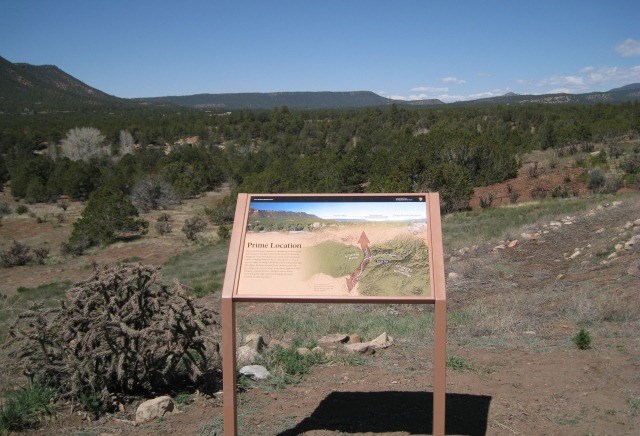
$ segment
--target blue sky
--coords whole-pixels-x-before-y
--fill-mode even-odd
[[[560,0],[512,1],[309,0],[275,1],[179,1],[121,0],[67,1],[0,0],[0,55],[13,62],[56,65],[90,85],[119,97],[133,97],[231,92],[322,91],[370,90],[385,96],[407,99],[434,98],[450,101],[501,95],[507,92],[528,93],[604,91],[628,83],[640,82],[640,1],[564,1]]]
[[[312,202],[277,202],[251,201],[251,207],[260,210],[281,211],[302,212],[320,217],[324,219],[360,219],[370,221],[387,221],[426,220],[426,208],[425,203],[413,202]]]

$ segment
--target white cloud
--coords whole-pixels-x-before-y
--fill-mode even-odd
[[[459,84],[463,84],[467,83],[466,80],[455,78],[457,77],[446,77],[441,79],[442,82],[447,83]]]
[[[386,97],[391,99],[398,100],[408,100],[408,97],[403,96],[399,95],[390,95]]]
[[[499,93],[492,91],[486,91],[488,92],[475,93],[468,96],[469,99],[477,99],[493,97],[499,96],[504,94],[504,92]]]
[[[640,56],[640,41],[630,38],[616,45],[615,51],[623,57],[629,57]]]
[[[447,103],[458,101],[464,100],[468,99],[465,96],[461,95],[456,95],[443,94],[439,95],[435,95],[437,96],[433,97]]]
[[[625,85],[631,83],[640,82],[640,65],[630,67],[585,67],[579,70],[578,74],[570,75],[555,75],[544,79],[528,81],[522,80],[515,81],[521,85],[532,85],[539,88],[543,88],[542,92],[546,93],[554,91],[574,93],[578,92],[603,91],[609,88]]]
[[[487,78],[492,76],[492,74],[483,72],[479,72],[475,74],[477,75],[475,76],[483,78]]]
[[[557,89],[552,89],[544,93],[555,94],[562,94],[560,93],[568,94],[572,94],[573,92],[568,88],[555,88]]]
[[[421,87],[416,87],[411,89],[411,91],[420,92],[430,92],[434,93],[441,92],[448,92],[449,88],[447,87],[435,87],[419,86]]]

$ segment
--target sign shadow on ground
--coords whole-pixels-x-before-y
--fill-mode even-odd
[[[325,430],[352,433],[364,433],[405,432],[409,434],[432,434],[433,393],[428,392],[385,391],[383,392],[332,392],[322,401],[310,416],[305,418],[294,427],[281,432],[278,436],[291,436],[314,430]],[[446,413],[445,434],[468,435],[486,435],[488,416],[491,396],[446,393]]]

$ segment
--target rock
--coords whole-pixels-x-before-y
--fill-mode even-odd
[[[640,226],[640,219],[636,219],[633,223],[634,227],[636,227]]]
[[[570,257],[569,255],[569,259],[574,259],[580,255],[582,253],[578,250],[576,250]]]
[[[590,156],[598,156],[602,153],[601,152],[600,150],[592,152],[591,151]]]
[[[596,210],[600,211],[604,210],[604,207],[602,205],[598,205],[596,208]]]
[[[459,278],[459,274],[455,272],[451,272],[448,274],[448,278],[451,280],[457,280]]]
[[[349,336],[349,343],[362,343],[361,336],[357,334],[353,334]]]
[[[512,240],[508,245],[507,244],[508,248],[513,248],[518,244],[518,240]]]
[[[242,367],[243,366],[251,365],[255,363],[259,357],[259,353],[251,347],[247,346],[242,346],[237,349],[236,353],[237,365]]]
[[[308,350],[310,349],[303,347],[301,347],[296,349],[297,353],[304,356],[304,355],[308,355],[311,354],[311,350]]]
[[[618,251],[622,250],[624,246],[621,244],[619,243],[614,246],[614,247],[616,251]]]
[[[458,251],[460,252],[458,253],[463,254],[467,254],[471,251],[469,247],[464,247]]]
[[[370,347],[374,349],[382,349],[387,348],[393,344],[393,338],[389,336],[388,336],[386,332],[385,332],[381,334],[381,335],[369,342]]]
[[[555,227],[561,227],[562,225],[562,223],[558,221],[551,221],[549,224],[550,226]]]
[[[522,239],[526,240],[530,240],[532,239],[532,235],[529,233],[521,233],[521,235]]]
[[[505,249],[505,245],[503,244],[499,244],[501,245],[498,245],[494,247],[493,248],[494,251],[501,250]]]
[[[269,371],[263,366],[259,365],[248,365],[250,366],[245,366],[240,369],[239,372],[242,375],[250,378],[254,380],[263,380],[267,379],[270,375]]]
[[[607,259],[612,259],[617,257],[618,256],[616,252],[614,252],[610,254],[607,257]]]
[[[174,407],[171,397],[167,396],[161,396],[144,402],[138,406],[135,419],[136,423],[144,423],[165,415],[165,413],[173,411]]]
[[[558,274],[556,278],[556,280],[559,280],[563,278],[564,276],[564,274]]]
[[[345,350],[350,353],[355,354],[359,353],[362,354],[366,353],[371,350],[370,349],[369,343],[355,343],[351,344],[348,344],[344,346]]]
[[[288,342],[279,340],[277,339],[273,339],[269,342],[268,346],[271,348],[280,347],[284,349],[288,349],[292,346]]]
[[[624,228],[625,229],[631,229],[629,228],[633,227],[633,223],[629,221],[625,223]]]
[[[246,336],[244,342],[244,346],[248,346],[258,352],[259,352],[266,347],[266,343],[261,335],[255,333],[251,333]]]
[[[344,334],[338,333],[340,334],[332,334],[324,336],[318,341],[321,343],[344,343],[348,342],[349,338],[348,334]]]
[[[312,354],[322,354],[324,353],[324,349],[318,346],[315,346],[311,351]]]
[[[454,256],[451,256],[449,260],[450,262],[454,262],[458,260],[458,258]]]
[[[622,205],[624,203],[621,201],[614,201],[612,204],[613,207],[618,207]]]
[[[604,232],[605,229],[603,228],[598,229],[595,233],[598,234]]]

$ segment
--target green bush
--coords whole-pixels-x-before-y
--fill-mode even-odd
[[[580,332],[573,337],[573,341],[577,347],[578,348],[582,350],[586,350],[591,348],[591,338],[589,333],[585,329],[581,329]]]
[[[102,188],[91,194],[87,205],[83,212],[81,217],[75,224],[68,244],[72,251],[75,249],[81,251],[92,246],[103,244],[109,244],[119,239],[125,239],[139,236],[147,232],[148,225],[147,221],[137,218],[138,212],[129,199],[120,192],[115,192]]]
[[[21,204],[16,208],[16,212],[18,215],[22,215],[29,212],[28,206]]]
[[[51,416],[56,411],[51,401],[55,396],[55,390],[43,384],[35,382],[28,385],[28,386],[14,393],[7,395],[8,399],[6,403],[0,408],[0,434],[34,428],[39,424],[44,416]]]

